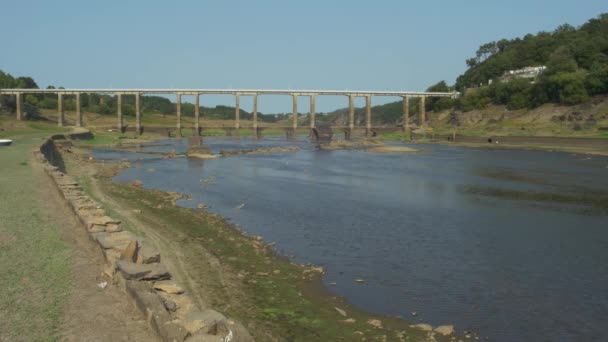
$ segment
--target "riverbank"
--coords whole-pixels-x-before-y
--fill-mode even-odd
[[[53,125],[34,122],[3,122],[0,137],[14,139],[12,146],[0,147],[0,163],[2,167],[0,178],[0,236],[0,285],[3,290],[0,300],[0,341],[81,341],[88,338],[117,341],[125,339],[155,341],[156,337],[146,328],[145,321],[134,313],[119,290],[111,287],[99,288],[102,256],[93,246],[39,165],[32,157],[31,151],[40,145],[48,135],[67,132]]]
[[[451,136],[438,136],[433,138],[418,137],[414,142],[425,144],[439,144],[461,146],[475,148],[502,149],[512,149],[552,151],[557,151],[581,154],[599,155],[608,156],[608,139],[604,138],[557,137],[514,136],[491,136],[485,137],[457,136],[454,141]]]
[[[322,269],[295,264],[274,253],[272,246],[266,245],[260,238],[246,236],[238,228],[219,216],[205,210],[203,206],[195,210],[175,206],[175,195],[148,189],[144,186],[112,182],[111,178],[118,170],[118,164],[97,163],[81,158],[89,152],[72,148],[65,158],[68,172],[79,177],[79,181],[94,198],[113,210],[113,215],[119,217],[125,226],[133,228],[158,245],[168,266],[180,270],[174,276],[188,286],[187,293],[197,293],[202,303],[207,303],[242,322],[258,341],[291,340],[302,341],[379,340],[413,341],[426,340],[434,335],[436,340],[449,340],[436,333],[425,331],[429,327],[413,328],[402,319],[372,315],[356,309],[343,300],[328,293],[320,281]]]

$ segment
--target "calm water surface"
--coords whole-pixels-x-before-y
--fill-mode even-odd
[[[297,145],[302,148],[299,152],[268,155],[244,155],[205,161],[185,158],[165,160],[156,155],[104,150],[94,152],[98,159],[131,159],[133,167],[116,176],[116,180],[127,182],[140,178],[146,187],[190,194],[193,199],[178,204],[193,207],[202,202],[248,232],[275,243],[278,251],[298,261],[323,265],[328,272],[324,279],[329,290],[348,298],[351,303],[370,311],[433,324],[455,324],[458,331],[471,330],[492,341],[605,341],[608,316],[608,158],[550,152],[476,149],[433,145],[417,146],[424,152],[407,155],[373,154],[362,151],[317,151],[303,139],[297,142],[268,139],[261,141],[206,138],[204,142],[216,152],[222,149]],[[188,142],[172,140],[145,146],[142,151],[186,151]],[[359,278],[366,280],[363,284],[354,283]],[[201,180],[211,180],[203,187]]]

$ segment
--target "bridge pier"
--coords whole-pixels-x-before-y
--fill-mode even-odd
[[[260,139],[261,137],[261,131],[259,130],[258,123],[258,112],[257,108],[258,100],[257,94],[253,94],[253,127],[254,135],[256,139]]]
[[[23,118],[23,100],[24,94],[18,93],[15,94],[16,104],[16,119],[18,120],[22,120]]]
[[[122,95],[123,94],[120,93],[116,94],[117,104],[117,120],[118,128],[119,132],[124,133],[124,124],[122,110]]]
[[[76,93],[76,127],[82,127],[83,123],[81,107],[81,98],[80,93]]]
[[[200,94],[196,93],[198,94],[195,94],[195,109],[194,113],[195,117],[195,134],[196,136],[200,136],[201,135],[200,124],[200,107],[199,102]]]
[[[348,128],[346,132],[345,130],[345,139],[350,140],[352,137],[352,133],[354,130],[354,95],[350,94],[349,97],[349,103],[348,124]]]
[[[294,137],[298,126],[298,94],[292,94],[293,104],[292,110],[293,118],[292,128]]]
[[[239,93],[235,94],[235,129],[238,131],[240,127],[240,117],[239,98]]]
[[[426,116],[425,103],[426,98],[425,96],[421,96],[420,98],[419,107],[419,118],[420,126],[422,129],[426,123]]]
[[[366,136],[369,137],[372,135],[371,128],[371,95],[366,95]]]
[[[181,98],[182,94],[180,93],[176,93],[176,116],[177,120],[176,127],[176,135],[177,139],[182,137],[181,126]]]
[[[403,131],[407,133],[409,130],[409,96],[404,96],[403,99]]]
[[[140,135],[144,132],[143,131],[141,123],[141,107],[140,109],[141,94],[136,92],[135,97],[135,104],[136,124],[136,135]]]
[[[310,128],[313,129],[315,128],[315,115],[316,117],[315,108],[315,95],[310,95]]]
[[[63,97],[62,93],[58,93],[58,103],[57,101],[58,109],[57,107],[58,115],[58,125],[59,127],[63,127],[64,125],[64,116],[63,101]]]

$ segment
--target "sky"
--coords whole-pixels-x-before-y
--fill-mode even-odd
[[[359,0],[339,1],[321,0],[289,1],[285,0],[113,1],[61,1],[0,0],[0,69],[15,76],[32,76],[42,88],[50,84],[70,88],[232,88],[422,91],[442,79],[453,85],[457,76],[466,70],[465,60],[474,55],[480,44],[504,38],[513,38],[527,34],[552,30],[564,22],[577,26],[608,10],[608,0],[503,1],[481,0],[453,1]],[[264,112],[291,112],[291,98],[287,96],[264,96],[259,98],[259,111]],[[347,107],[348,98],[323,96],[317,99],[317,112]],[[233,96],[201,96],[201,105],[233,105]],[[251,110],[251,98],[241,98],[241,108]],[[302,98],[299,103],[302,112],[308,111],[308,99]],[[396,98],[373,98],[374,104],[390,102]],[[355,105],[364,106],[362,97]]]

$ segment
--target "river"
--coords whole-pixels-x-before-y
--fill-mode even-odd
[[[403,317],[408,321],[434,324],[455,324],[457,331],[470,330],[491,341],[605,341],[608,316],[608,158],[558,152],[468,148],[442,145],[415,145],[421,152],[413,154],[374,154],[359,150],[318,151],[303,138],[295,143],[273,138],[256,141],[249,139],[204,138],[212,150],[293,145],[301,147],[298,152],[267,155],[242,155],[210,160],[184,158],[162,159],[155,155],[103,149],[94,150],[97,159],[130,159],[133,165],[115,177],[115,181],[128,182],[141,179],[146,187],[189,194],[193,200],[179,200],[178,205],[194,207],[202,202],[252,235],[260,235],[268,242],[275,242],[277,251],[297,261],[321,265],[328,271],[323,280],[330,291],[347,298],[352,304],[372,312]],[[141,151],[186,151],[187,140],[167,140],[141,147]]]

